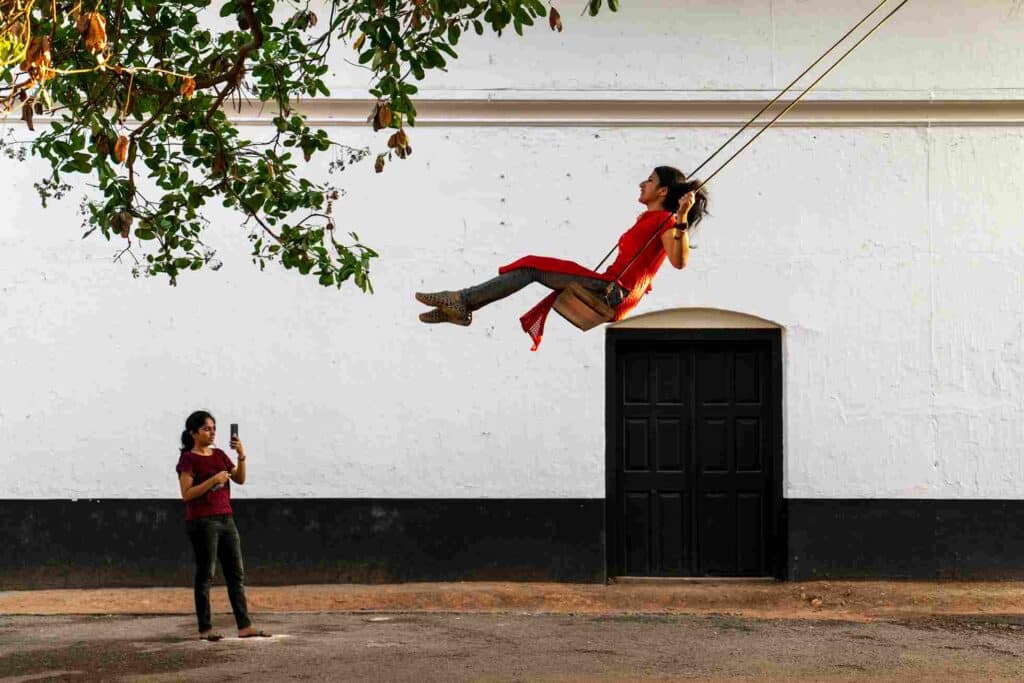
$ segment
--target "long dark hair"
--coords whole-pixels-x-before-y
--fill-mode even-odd
[[[183,451],[191,450],[195,444],[192,434],[204,426],[207,419],[212,420],[216,425],[216,420],[211,413],[201,410],[194,412],[187,417],[185,424],[185,429],[181,435],[181,445]]]
[[[668,192],[663,202],[663,209],[674,213],[678,210],[680,199],[689,192],[697,189],[701,181],[697,179],[687,179],[684,173],[676,168],[668,166],[660,166],[653,169],[659,180],[659,186],[668,188]],[[690,227],[697,226],[707,212],[708,195],[705,189],[702,188],[696,192],[695,202],[687,214],[687,222]]]

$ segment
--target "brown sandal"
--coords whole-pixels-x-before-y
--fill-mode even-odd
[[[430,311],[423,313],[419,315],[419,320],[424,323],[433,324],[447,322],[459,325],[466,326],[470,325],[472,321],[472,313],[468,312],[464,317],[458,317],[448,310],[439,308],[435,308]]]
[[[455,291],[443,291],[431,293],[415,293],[415,298],[421,303],[436,308],[419,316],[421,322],[432,323],[448,322],[466,327],[472,323],[472,313],[466,305],[461,292]]]
[[[428,306],[443,308],[462,309],[466,309],[460,292],[456,291],[438,291],[440,292],[424,293],[419,292],[415,293],[415,298],[421,303]]]
[[[432,324],[446,322],[448,318],[440,308],[435,308],[429,311],[419,314],[419,320],[425,323]]]

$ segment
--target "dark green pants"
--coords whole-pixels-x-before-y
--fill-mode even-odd
[[[231,515],[216,515],[192,520],[186,522],[187,533],[193,548],[196,566],[194,589],[195,608],[200,632],[210,630],[212,626],[210,599],[210,590],[218,558],[226,582],[229,599],[238,629],[243,629],[250,626],[244,587],[244,571],[241,550],[240,537]]]

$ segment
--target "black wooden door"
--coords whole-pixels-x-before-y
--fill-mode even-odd
[[[630,576],[766,576],[775,573],[773,540],[778,526],[776,497],[776,419],[779,414],[774,398],[772,354],[778,350],[770,339],[748,340],[622,341],[612,346],[615,366],[609,418],[610,433],[609,524],[612,573]]]

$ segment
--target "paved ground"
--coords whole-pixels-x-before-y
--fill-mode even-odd
[[[704,680],[811,681],[1024,680],[1024,585],[1017,583],[862,582],[750,583],[713,582],[594,585],[489,583],[251,587],[247,590],[258,625],[278,635],[268,640],[197,641],[189,588],[0,592],[0,680],[224,680],[545,681]],[[223,588],[216,587],[215,622],[229,637],[233,632]]]
[[[607,615],[463,614],[420,613],[383,615],[323,614],[260,614],[260,624],[280,635],[264,641],[228,639],[214,644],[194,640],[190,616],[65,616],[0,618],[0,673],[6,681],[51,680],[229,681],[234,680],[285,681],[565,681],[685,680],[830,681],[1018,681],[1024,678],[1024,643],[1021,618],[946,617],[898,622],[868,622],[769,620],[709,615]]]

